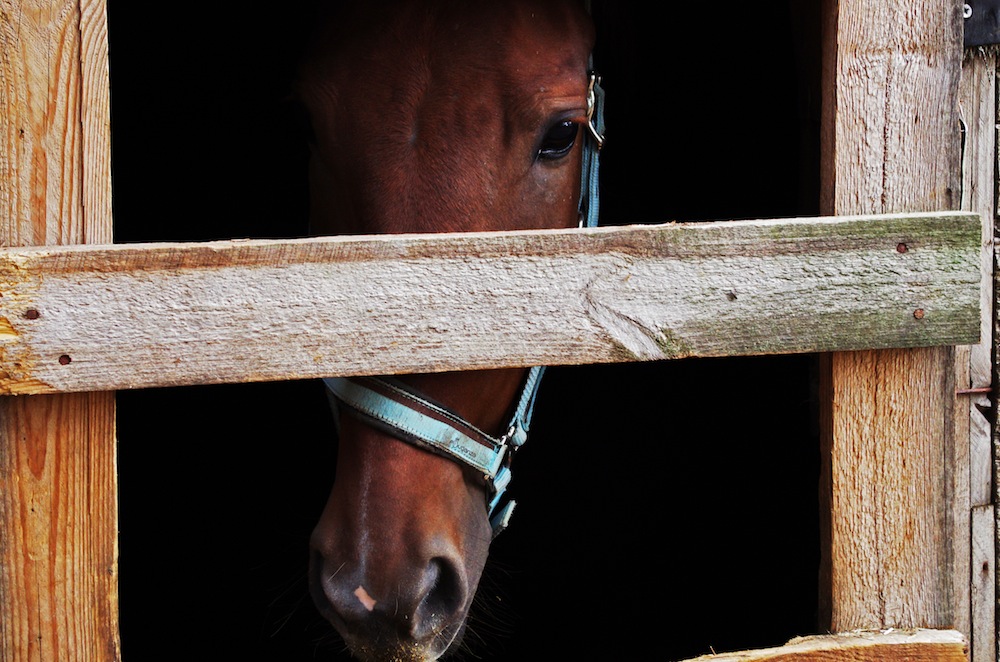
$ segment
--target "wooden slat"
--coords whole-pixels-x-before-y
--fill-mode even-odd
[[[107,662],[120,659],[118,630],[115,408],[113,392],[0,398],[0,660],[7,662]],[[104,0],[0,0],[0,246],[111,241],[111,208],[108,50]]]
[[[0,467],[4,471],[0,483],[0,547],[2,564],[0,602],[0,656],[5,662],[118,660],[116,472],[113,446],[115,411],[113,393],[86,393],[5,399],[0,410]]]
[[[995,620],[996,608],[995,566],[997,557],[995,539],[996,526],[994,504],[974,506],[971,512],[971,545],[971,572],[972,578],[970,595],[973,628],[970,643],[972,650],[970,658],[973,662],[989,662],[996,659],[996,645],[997,641]]]
[[[780,647],[733,653],[701,656],[687,662],[968,662],[967,649],[962,633],[951,630],[888,630],[856,632],[841,634],[800,638]]]
[[[955,450],[955,521],[958,526],[967,521],[971,529],[969,553],[956,550],[956,565],[967,557],[970,569],[956,572],[956,601],[966,600],[971,607],[956,611],[955,629],[970,633],[970,657],[973,662],[996,662],[995,564],[990,556],[995,548],[995,528],[993,522],[993,475],[992,424],[988,417],[991,409],[994,274],[993,236],[994,198],[996,175],[996,53],[991,49],[973,49],[965,52],[960,87],[960,108],[965,129],[962,169],[962,208],[983,215],[983,275],[981,343],[956,348],[956,383],[967,415],[956,417]],[[972,577],[967,599],[963,593],[961,579],[967,574]]]
[[[824,527],[823,624],[833,631],[895,627],[950,627],[957,621],[968,624],[968,558],[970,527],[955,523],[956,416],[968,416],[955,402],[955,353],[953,348],[838,352],[824,357],[822,374],[823,484],[830,519]],[[962,56],[962,23],[958,5],[930,0],[895,0],[873,3],[863,0],[840,0],[825,3],[822,195],[824,213],[849,214],[901,212],[917,209],[953,209],[959,206],[960,141],[957,98]]]
[[[297,240],[31,249],[0,252],[0,391],[30,393],[315,377],[334,374],[381,373],[644,360],[684,357],[796,352],[865,347],[934,345],[977,340],[979,329],[979,215],[956,213],[856,218],[775,220],[538,232],[356,237]]]

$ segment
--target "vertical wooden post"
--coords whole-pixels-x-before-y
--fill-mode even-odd
[[[955,476],[955,350],[951,348],[834,353],[824,357],[821,383],[825,497],[828,502],[822,582],[824,625],[837,632],[860,628],[919,627],[946,628],[960,625],[968,637],[969,526],[957,526],[954,501],[960,481]],[[960,136],[957,99],[962,57],[961,3],[932,0],[828,0],[825,12],[822,191],[823,213],[843,214],[955,209],[959,208]],[[934,310],[916,314],[934,316]]]
[[[119,660],[117,580],[117,498],[114,393],[0,398],[0,661],[100,661]],[[3,246],[111,241],[110,116],[106,6],[104,0],[0,0],[0,242]],[[3,353],[3,334],[17,334],[19,319],[0,320],[0,349]],[[46,315],[45,309],[23,315]]]
[[[970,606],[968,627],[972,662],[996,662],[996,545],[993,488],[993,431],[989,416],[993,407],[990,392],[993,381],[993,297],[994,267],[993,246],[996,169],[996,51],[977,48],[965,52],[960,89],[960,110],[965,132],[962,159],[962,209],[980,212],[983,218],[983,281],[981,333],[981,341],[978,345],[957,347],[956,378],[960,407],[956,412],[956,451],[967,451],[967,459],[956,454],[956,526],[968,525],[970,532]],[[965,623],[955,626],[966,632]],[[962,417],[962,404],[968,415]]]

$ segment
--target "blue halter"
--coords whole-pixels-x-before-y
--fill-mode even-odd
[[[378,427],[403,440],[436,452],[481,471],[490,490],[488,512],[494,537],[507,527],[515,505],[514,499],[499,505],[511,478],[510,468],[513,452],[526,441],[538,388],[545,368],[537,366],[530,368],[506,432],[501,437],[493,437],[471,425],[457,414],[416,392],[392,377],[326,378],[324,382],[334,401],[344,404]],[[589,73],[587,129],[584,142],[579,210],[581,227],[597,227],[599,212],[599,153],[604,141],[604,93],[597,73]]]

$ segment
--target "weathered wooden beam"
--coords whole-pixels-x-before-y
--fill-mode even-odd
[[[117,491],[114,393],[99,392],[24,398],[0,397],[0,659],[4,662],[110,662],[120,659],[118,625],[117,545]],[[110,114],[106,0],[0,0],[0,246],[111,242]]]
[[[968,427],[968,408],[956,404],[955,348],[944,347],[833,353],[822,360],[821,399],[825,509],[821,628],[833,630],[966,626],[969,622],[969,522],[955,522],[955,495],[959,485],[954,473],[961,462],[955,440],[956,416],[964,416]],[[960,205],[960,128],[957,108],[962,56],[961,4],[924,0],[893,0],[877,3],[860,0],[837,0],[824,3],[822,211],[829,214],[891,213],[920,209],[954,209]]]
[[[780,647],[733,653],[702,656],[686,662],[905,662],[968,662],[968,649],[962,633],[951,630],[890,630],[883,631],[862,631],[831,635],[807,637],[796,639]]]
[[[607,362],[975,342],[979,333],[980,285],[980,217],[974,213],[727,222],[539,232],[349,237],[292,240],[22,249],[0,252],[0,392],[33,393],[315,377],[336,374],[384,373]]]

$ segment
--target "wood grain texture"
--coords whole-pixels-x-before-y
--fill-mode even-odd
[[[955,523],[955,353],[953,348],[840,352],[824,359],[821,389],[824,462],[823,489],[830,506],[824,532],[827,549],[822,570],[822,622],[834,631],[895,627],[950,627],[956,622],[968,624],[969,526]],[[870,3],[860,0],[827,2],[824,62],[823,212],[841,214],[901,212],[917,209],[951,209],[959,207],[960,138],[957,112],[962,53],[961,5],[925,0]]]
[[[948,437],[954,387],[952,354],[936,348],[906,351],[893,350],[832,355],[832,371],[841,378],[834,383],[832,402],[835,413],[831,434],[838,440],[837,453],[846,459],[832,468],[832,511],[834,515],[834,543],[830,551],[832,567],[837,571],[832,589],[835,622],[866,622],[880,619],[888,623],[952,622],[952,545],[951,494],[944,479],[950,469],[950,458],[941,442]]]
[[[856,632],[832,635],[798,638],[781,647],[733,653],[702,656],[686,662],[923,662],[966,662],[968,658],[965,640],[959,632],[948,630],[888,630]]]
[[[993,504],[974,506],[971,512],[971,525],[972,529],[971,572],[972,578],[971,589],[972,633],[970,659],[974,662],[990,662],[996,659],[997,634],[995,624],[996,602],[995,569],[997,557],[995,539],[995,508]]]
[[[848,348],[947,344],[978,339],[980,220],[976,214],[951,213],[881,217],[773,220],[536,232],[324,238],[320,239],[24,249],[0,252],[0,391],[30,393],[317,377],[338,374],[422,372],[477,368],[654,360],[683,357],[802,352]]]
[[[102,662],[120,659],[118,634],[115,409],[113,392],[0,399],[0,661],[63,661]],[[104,0],[56,1],[0,1],[0,244],[5,246],[48,245],[111,240],[110,136],[107,37]]]
[[[995,562],[982,558],[987,551],[995,549],[995,531],[992,520],[993,486],[992,395],[989,391],[993,382],[994,286],[994,229],[996,170],[996,52],[991,49],[970,49],[964,55],[960,88],[960,110],[965,132],[962,155],[962,208],[983,215],[983,276],[981,343],[956,348],[956,383],[967,415],[956,415],[955,448],[955,519],[957,527],[968,521],[971,530],[969,551],[956,549],[956,566],[965,558],[969,559],[969,624],[963,622],[965,610],[957,611],[954,627],[970,633],[970,658],[975,662],[996,662]],[[961,585],[956,581],[956,601],[966,599],[961,593]]]
[[[113,393],[91,393],[4,399],[0,411],[0,469],[0,549],[2,556],[0,623],[0,659],[14,661],[119,660],[117,622],[117,525],[115,497],[116,476],[113,449],[115,411]]]

